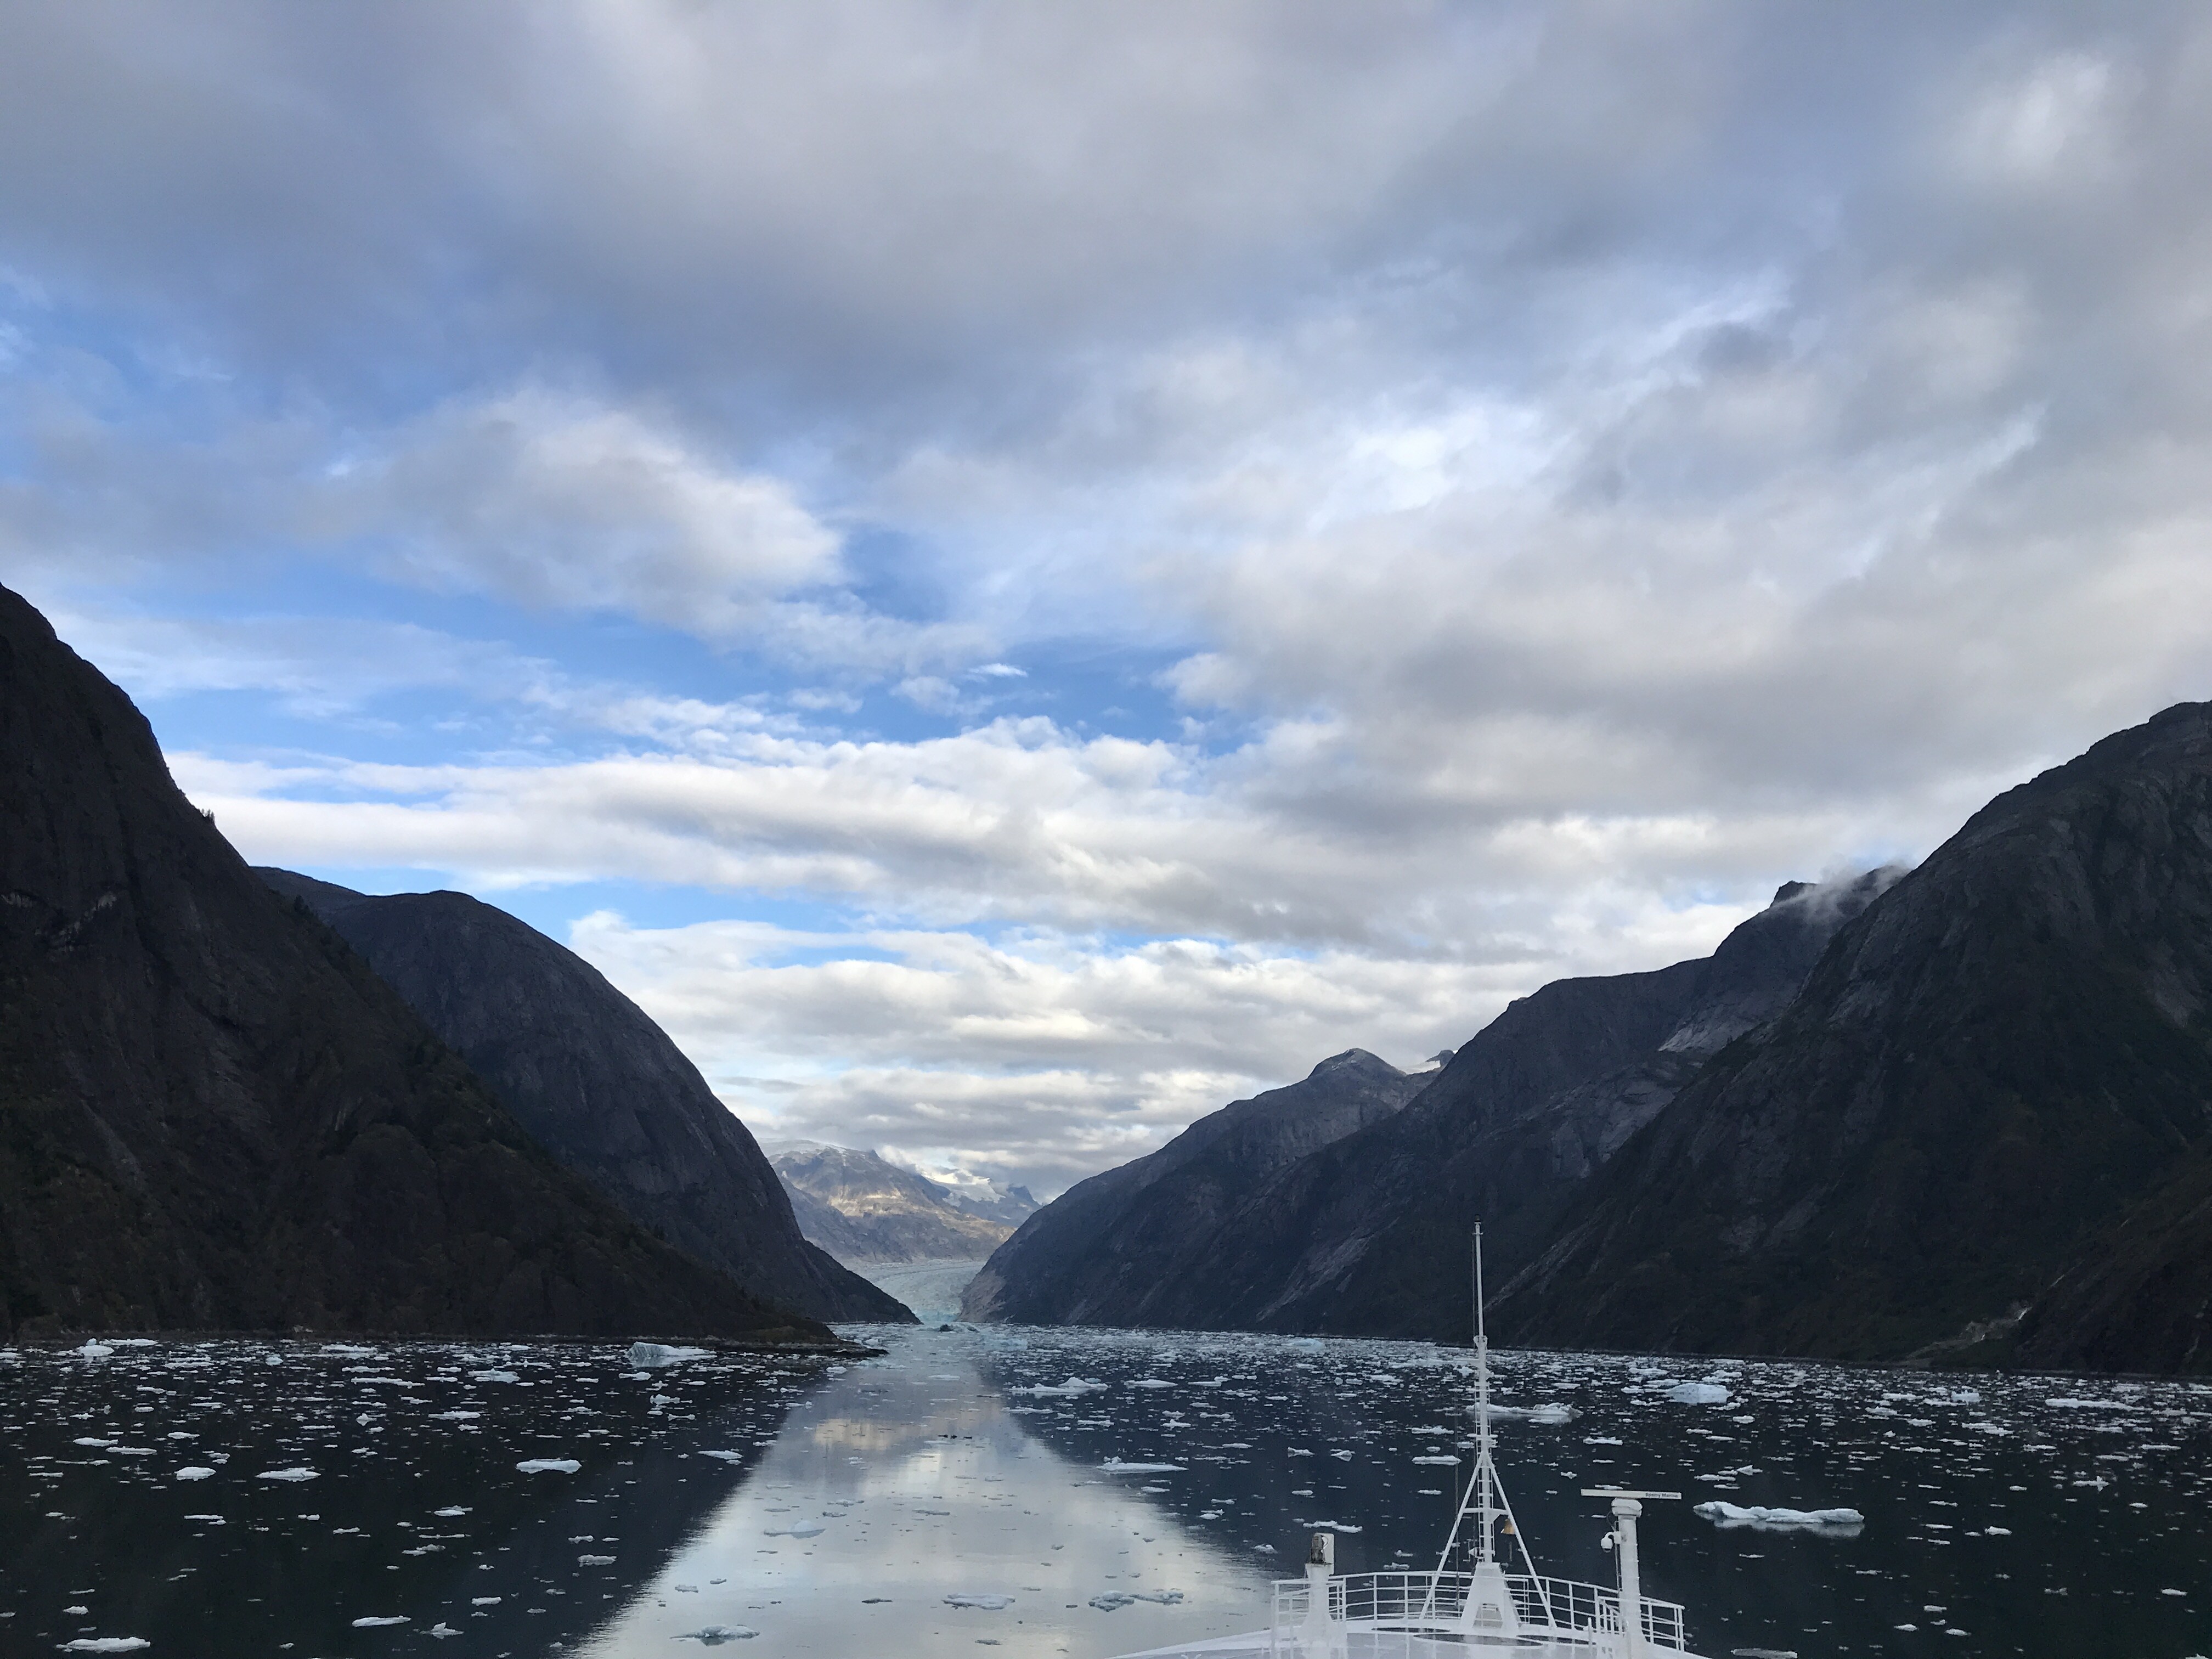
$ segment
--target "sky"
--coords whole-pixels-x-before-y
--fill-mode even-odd
[[[369,890],[466,890],[569,943],[662,1023],[758,1136],[825,1140],[1052,1192],[1353,1045],[1411,1068],[1549,979],[1650,968],[1706,951],[1784,883],[1923,857],[1993,793],[2212,684],[2212,13],[2196,5],[1238,0],[1039,6],[1007,0],[471,0],[411,8],[77,0],[0,8],[0,574],[143,707],[180,784],[246,855]]]

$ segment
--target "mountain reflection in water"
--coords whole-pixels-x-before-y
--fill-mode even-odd
[[[69,1639],[138,1635],[172,1653],[544,1655],[617,1659],[738,1643],[747,1655],[937,1656],[983,1646],[1087,1659],[1265,1624],[1267,1581],[1295,1567],[1307,1530],[1334,1525],[1343,1571],[1432,1565],[1465,1466],[1468,1385],[1460,1352],[1411,1344],[1066,1330],[869,1328],[852,1333],[890,1352],[854,1364],[726,1356],[637,1375],[617,1348],[570,1345],[163,1343],[88,1361],[28,1347],[0,1359],[0,1653],[50,1653]],[[1973,1654],[2186,1656],[2210,1651],[2201,1517],[2212,1461],[2212,1388],[1508,1352],[1496,1364],[1505,1402],[1569,1408],[1501,1424],[1500,1470],[1546,1570],[1607,1583],[1602,1519],[1582,1485],[1678,1488],[1686,1501],[1648,1507],[1646,1587],[1686,1604],[1699,1650]],[[1692,1512],[1706,1499],[1747,1509],[1856,1508],[1867,1522],[1851,1532],[1717,1525]],[[578,1472],[522,1474],[518,1462],[569,1458]],[[305,1468],[314,1480],[264,1481],[262,1473]]]

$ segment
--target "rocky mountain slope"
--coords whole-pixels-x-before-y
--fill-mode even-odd
[[[989,1255],[1036,1206],[1025,1190],[1018,1188],[974,1197],[893,1164],[872,1152],[799,1142],[775,1148],[769,1161],[788,1192],[800,1227],[808,1238],[843,1261],[869,1264],[981,1259]]]
[[[1346,1135],[1396,1115],[1437,1073],[1406,1073],[1364,1050],[1352,1049],[1322,1061],[1302,1081],[1236,1103],[1200,1120],[1159,1151],[1079,1183],[1028,1220],[989,1260],[965,1293],[962,1312],[969,1318],[1021,1322],[1207,1327],[1216,1287],[1192,1283],[1212,1276],[1212,1264],[1232,1246],[1226,1224],[1269,1176]]]
[[[1145,1197],[1146,1159],[1072,1188],[993,1257],[969,1294],[971,1316],[1024,1321],[1312,1331],[1465,1340],[1468,1326],[1467,1232],[1477,1215],[1485,1219],[1493,1265],[1508,1273],[1539,1251],[1571,1193],[1663,1107],[1713,1053],[1787,1004],[1838,927],[1896,878],[1875,871],[1845,884],[1785,885],[1767,909],[1738,927],[1711,956],[1650,972],[1557,981],[1511,1005],[1431,1076],[1413,1082],[1389,1109],[1335,1118],[1307,1144],[1260,1156],[1235,1146],[1210,1158],[1200,1192]],[[1117,1255],[1109,1239],[1156,1236],[1166,1243],[1148,1251]]]
[[[647,1016],[580,957],[504,911],[453,891],[371,896],[279,869],[256,871],[278,894],[298,900],[340,934],[492,1090],[538,1143],[644,1228],[732,1278],[755,1295],[824,1320],[908,1321],[903,1306],[804,1239],[783,1188],[746,1128],[716,1097],[696,1067]]]
[[[1718,1056],[1566,1209],[1554,1244],[1505,1291],[1492,1328],[1517,1341],[1880,1358],[1973,1342],[2046,1360],[2148,1370],[2212,1369],[2212,704],[2181,705],[2000,797],[1838,934],[1796,1002],[1771,1024]]]
[[[268,890],[171,780],[148,723],[119,690],[62,644],[33,607],[0,588],[0,1334],[193,1328],[825,1338],[823,1328],[752,1297],[733,1281],[653,1237],[558,1165],[453,1053],[335,934]]]

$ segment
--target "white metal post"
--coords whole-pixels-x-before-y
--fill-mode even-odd
[[[1641,1659],[1644,1650],[1636,1518],[1643,1512],[1641,1504],[1637,1498],[1622,1497],[1613,1499],[1610,1510],[1616,1521],[1616,1544],[1620,1576],[1620,1604],[1622,1626],[1621,1659]]]

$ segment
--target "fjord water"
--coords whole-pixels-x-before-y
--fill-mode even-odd
[[[1265,1624],[1267,1581],[1294,1567],[1309,1530],[1334,1525],[1342,1571],[1431,1564],[1449,1520],[1468,1427],[1466,1353],[1424,1345],[1068,1330],[872,1328],[850,1333],[888,1351],[858,1362],[729,1353],[640,1372],[619,1347],[569,1344],[164,1342],[89,1358],[30,1346],[0,1353],[0,1652],[27,1654],[137,1637],[156,1655],[667,1656],[702,1644],[835,1659],[975,1653],[1102,1656]],[[1577,1489],[1603,1484],[1681,1490],[1684,1503],[1646,1506],[1646,1588],[1686,1603],[1700,1652],[2171,1656],[2212,1653],[2205,1506],[2212,1479],[2212,1388],[1504,1352],[1495,1366],[1501,1400],[1571,1407],[1568,1421],[1502,1424],[1501,1469],[1543,1570],[1609,1583],[1601,1507]],[[1857,1508],[1866,1524],[1850,1534],[1721,1527],[1691,1512],[1716,1498],[1742,1507]]]

